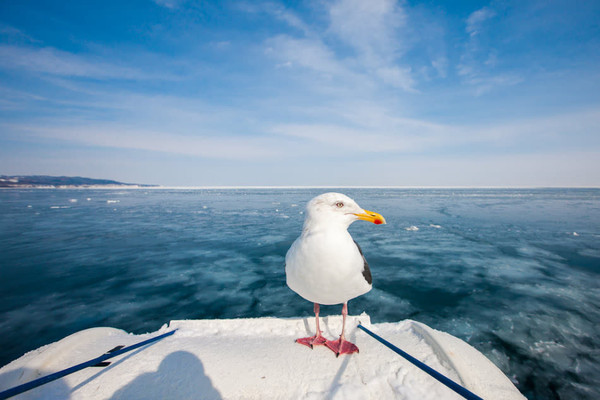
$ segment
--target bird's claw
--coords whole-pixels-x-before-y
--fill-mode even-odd
[[[325,338],[319,333],[314,336],[310,337],[300,338],[296,339],[296,342],[304,345],[311,348],[311,350],[314,346],[323,345],[324,345],[329,341]]]
[[[340,354],[347,354],[358,353],[359,351],[358,347],[354,344],[342,338],[334,341],[326,341],[325,346],[331,350],[336,354],[336,357],[339,357]]]

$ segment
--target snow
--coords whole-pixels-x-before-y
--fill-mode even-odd
[[[166,398],[189,399],[257,399],[261,398],[336,399],[457,399],[461,397],[355,327],[360,323],[422,361],[485,399],[524,399],[507,377],[478,351],[459,339],[411,320],[395,323],[371,324],[368,314],[347,317],[347,338],[358,345],[361,353],[337,357],[323,346],[312,349],[295,343],[293,339],[314,334],[314,318],[278,319],[274,318],[172,321],[153,334],[133,335],[114,328],[94,328],[79,332],[29,353],[0,369],[0,391],[96,357],[118,345],[128,346],[177,328],[175,335],[114,358],[108,367],[90,367],[21,395],[19,399],[69,398],[74,399],[161,399]],[[321,327],[328,338],[336,338],[341,328],[341,316],[322,317]]]

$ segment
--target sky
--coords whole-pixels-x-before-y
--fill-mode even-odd
[[[472,1],[312,0],[291,2],[162,0],[46,1],[0,1],[0,175],[65,175],[174,186],[469,186],[600,187],[600,1]]]

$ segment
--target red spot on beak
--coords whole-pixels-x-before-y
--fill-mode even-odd
[[[378,225],[378,224],[382,224],[383,221],[379,219],[375,219],[373,222]]]

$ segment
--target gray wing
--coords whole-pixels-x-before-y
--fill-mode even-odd
[[[364,268],[362,272],[363,276],[367,282],[368,284],[372,284],[372,277],[369,266],[366,259],[365,258],[361,248],[356,241],[354,241],[363,259],[364,263]]]

